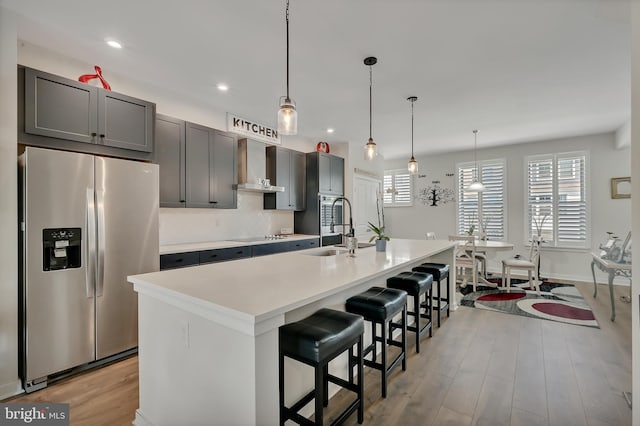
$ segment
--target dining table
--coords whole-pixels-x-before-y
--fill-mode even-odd
[[[481,252],[485,254],[493,253],[501,251],[508,251],[514,249],[514,244],[509,242],[492,240],[475,239],[475,246],[476,252]],[[489,281],[483,276],[480,274],[478,274],[478,283],[482,282],[483,285],[491,287],[497,287],[498,285]],[[460,244],[464,245],[466,243],[461,240]]]
[[[492,252],[513,250],[514,244],[509,242],[489,240],[476,240],[475,243],[476,251],[488,252]]]

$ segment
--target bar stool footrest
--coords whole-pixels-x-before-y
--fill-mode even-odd
[[[329,374],[327,376],[327,380],[348,390],[357,393],[358,388],[357,384],[351,383],[339,377]],[[356,358],[358,357],[353,357]]]
[[[351,403],[343,413],[339,416],[332,422],[331,421],[331,426],[342,424],[353,412],[357,410],[359,404],[359,400],[356,400]]]
[[[304,396],[294,404],[290,407],[285,407],[285,409],[289,411],[289,415],[293,418],[295,416],[299,416],[298,411],[299,411],[310,402],[314,399],[315,394],[315,390],[312,390]],[[300,416],[300,417],[305,418],[301,416]]]

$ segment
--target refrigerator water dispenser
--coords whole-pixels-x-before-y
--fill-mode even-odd
[[[55,228],[51,229],[43,229],[43,271],[49,271],[81,267],[81,228]]]

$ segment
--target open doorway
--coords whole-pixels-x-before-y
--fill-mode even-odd
[[[368,241],[373,234],[368,227],[368,221],[377,225],[378,220],[376,200],[378,194],[382,187],[382,180],[373,176],[354,173],[353,186],[354,210],[354,220],[355,234],[359,241],[364,242]]]

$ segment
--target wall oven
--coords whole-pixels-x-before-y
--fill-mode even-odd
[[[319,202],[319,218],[321,245],[324,246],[338,244],[342,244],[342,234],[345,234],[344,230],[343,201],[340,196],[320,194],[318,194]],[[331,230],[332,217],[333,217],[334,226]]]

